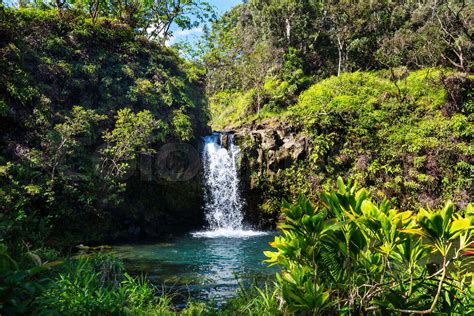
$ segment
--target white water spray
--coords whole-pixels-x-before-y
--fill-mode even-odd
[[[206,237],[210,238],[219,237],[246,237],[266,234],[263,232],[245,230],[243,224],[243,202],[239,192],[238,161],[240,153],[239,147],[235,144],[233,135],[228,134],[228,149],[221,145],[221,134],[215,133],[204,138],[203,163],[204,168],[205,200],[205,210],[206,220],[209,226],[209,231],[194,233],[194,237]]]

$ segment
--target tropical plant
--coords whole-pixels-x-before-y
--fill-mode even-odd
[[[49,268],[62,264],[62,261],[43,262],[39,256],[33,252],[28,251],[25,255],[30,259],[27,267],[24,267],[18,262],[11,257],[6,246],[0,242],[0,312],[7,315],[26,314],[32,309],[34,299],[43,291],[44,287],[51,280],[46,273]]]
[[[58,124],[54,126],[54,129],[48,139],[46,151],[49,155],[45,161],[49,162],[51,171],[51,179],[54,180],[56,174],[63,161],[69,156],[73,155],[80,145],[86,145],[92,143],[93,133],[92,127],[100,121],[106,119],[106,116],[97,114],[94,110],[85,109],[79,106],[74,106],[70,114],[65,118],[64,123]],[[78,138],[86,140],[86,144],[81,144]]]
[[[102,150],[103,158],[101,166],[101,173],[107,178],[116,178],[122,176],[128,171],[130,161],[136,158],[138,153],[146,153],[150,154],[154,152],[149,146],[152,143],[159,140],[164,140],[166,133],[165,125],[160,121],[155,119],[150,111],[145,110],[135,114],[129,108],[125,108],[118,111],[116,123],[114,129],[105,133],[104,138],[106,142],[106,147]]]
[[[66,262],[63,269],[45,286],[44,291],[35,299],[36,313],[41,315],[60,314],[76,315],[117,314],[121,315],[128,314],[145,314],[168,315],[173,313],[169,298],[163,296],[159,296],[155,288],[150,285],[145,278],[139,278],[133,277],[124,272],[123,263],[116,258],[104,255],[100,255],[87,258],[72,259]]]
[[[348,312],[388,311],[415,314],[423,314],[439,312],[473,312],[471,304],[473,275],[472,270],[473,259],[464,255],[474,238],[474,221],[471,204],[463,211],[455,212],[453,204],[449,202],[440,210],[420,210],[416,213],[409,211],[400,212],[386,200],[377,205],[371,199],[368,191],[357,187],[338,178],[338,191],[321,193],[319,203],[315,206],[302,197],[293,205],[285,201],[281,207],[286,219],[279,226],[284,235],[276,237],[272,245],[277,251],[264,253],[270,258],[266,262],[280,265],[283,271],[277,275],[277,286],[288,310],[301,313],[320,314],[333,308]]]

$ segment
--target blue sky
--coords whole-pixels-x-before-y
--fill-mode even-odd
[[[221,14],[228,10],[234,6],[240,3],[242,3],[242,0],[207,0],[210,4],[215,6],[216,7],[217,7],[219,13]],[[9,4],[10,4],[14,1],[10,0],[5,0],[4,3]]]
[[[166,43],[169,45],[182,41],[195,42],[202,34],[202,28],[197,28],[189,30],[180,30],[176,28],[172,28],[173,32],[173,37]],[[207,0],[210,4],[216,7],[219,16],[238,4],[242,3],[242,0]]]
[[[198,28],[189,30],[179,30],[176,26],[171,28],[175,35],[166,43],[170,45],[180,41],[188,41],[192,43],[196,41],[202,34],[202,28]],[[243,2],[242,0],[207,0],[210,4],[216,7],[217,12],[219,16],[221,15],[233,7]],[[11,5],[15,0],[4,0],[4,3]]]
[[[241,1],[243,0],[209,0],[206,2],[208,2],[212,5],[213,5],[218,9],[218,13],[221,14],[238,4],[243,2]]]

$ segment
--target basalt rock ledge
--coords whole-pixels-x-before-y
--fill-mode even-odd
[[[261,211],[262,197],[262,186],[258,184],[262,181],[267,181],[278,175],[283,170],[293,166],[307,157],[309,150],[309,145],[307,137],[298,132],[291,127],[280,122],[268,121],[263,123],[246,125],[236,129],[225,132],[234,134],[236,143],[240,146],[242,153],[242,158],[240,164],[240,174],[242,191],[246,201],[245,213],[246,221],[260,228],[270,228],[275,227],[278,213],[266,213]]]

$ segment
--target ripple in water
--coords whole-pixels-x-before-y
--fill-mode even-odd
[[[176,305],[185,304],[189,297],[198,300],[213,300],[219,304],[236,295],[236,290],[243,284],[249,287],[254,281],[261,282],[272,280],[277,270],[276,267],[269,268],[267,263],[263,262],[265,258],[262,251],[271,250],[269,244],[275,236],[274,232],[267,232],[260,235],[244,236],[238,238],[208,237],[204,232],[199,236],[188,235],[172,239],[165,243],[149,244],[131,244],[114,246],[113,253],[125,261],[126,267],[129,272],[135,275],[145,274],[151,281],[166,292],[171,293]]]
[[[205,195],[205,212],[208,225],[206,230],[189,234],[166,243],[143,245],[124,245],[114,247],[114,251],[125,261],[128,270],[135,274],[146,273],[154,283],[162,286],[164,290],[179,294],[172,297],[179,299],[177,303],[185,304],[186,298],[213,300],[219,304],[236,295],[236,290],[242,285],[249,286],[254,282],[261,282],[271,279],[277,268],[269,268],[264,259],[263,250],[271,250],[269,243],[276,233],[256,231],[246,228],[243,224],[243,202],[239,192],[238,164],[240,149],[234,142],[233,135],[225,135],[228,139],[227,148],[221,145],[221,134],[216,133],[204,138],[203,158]]]

